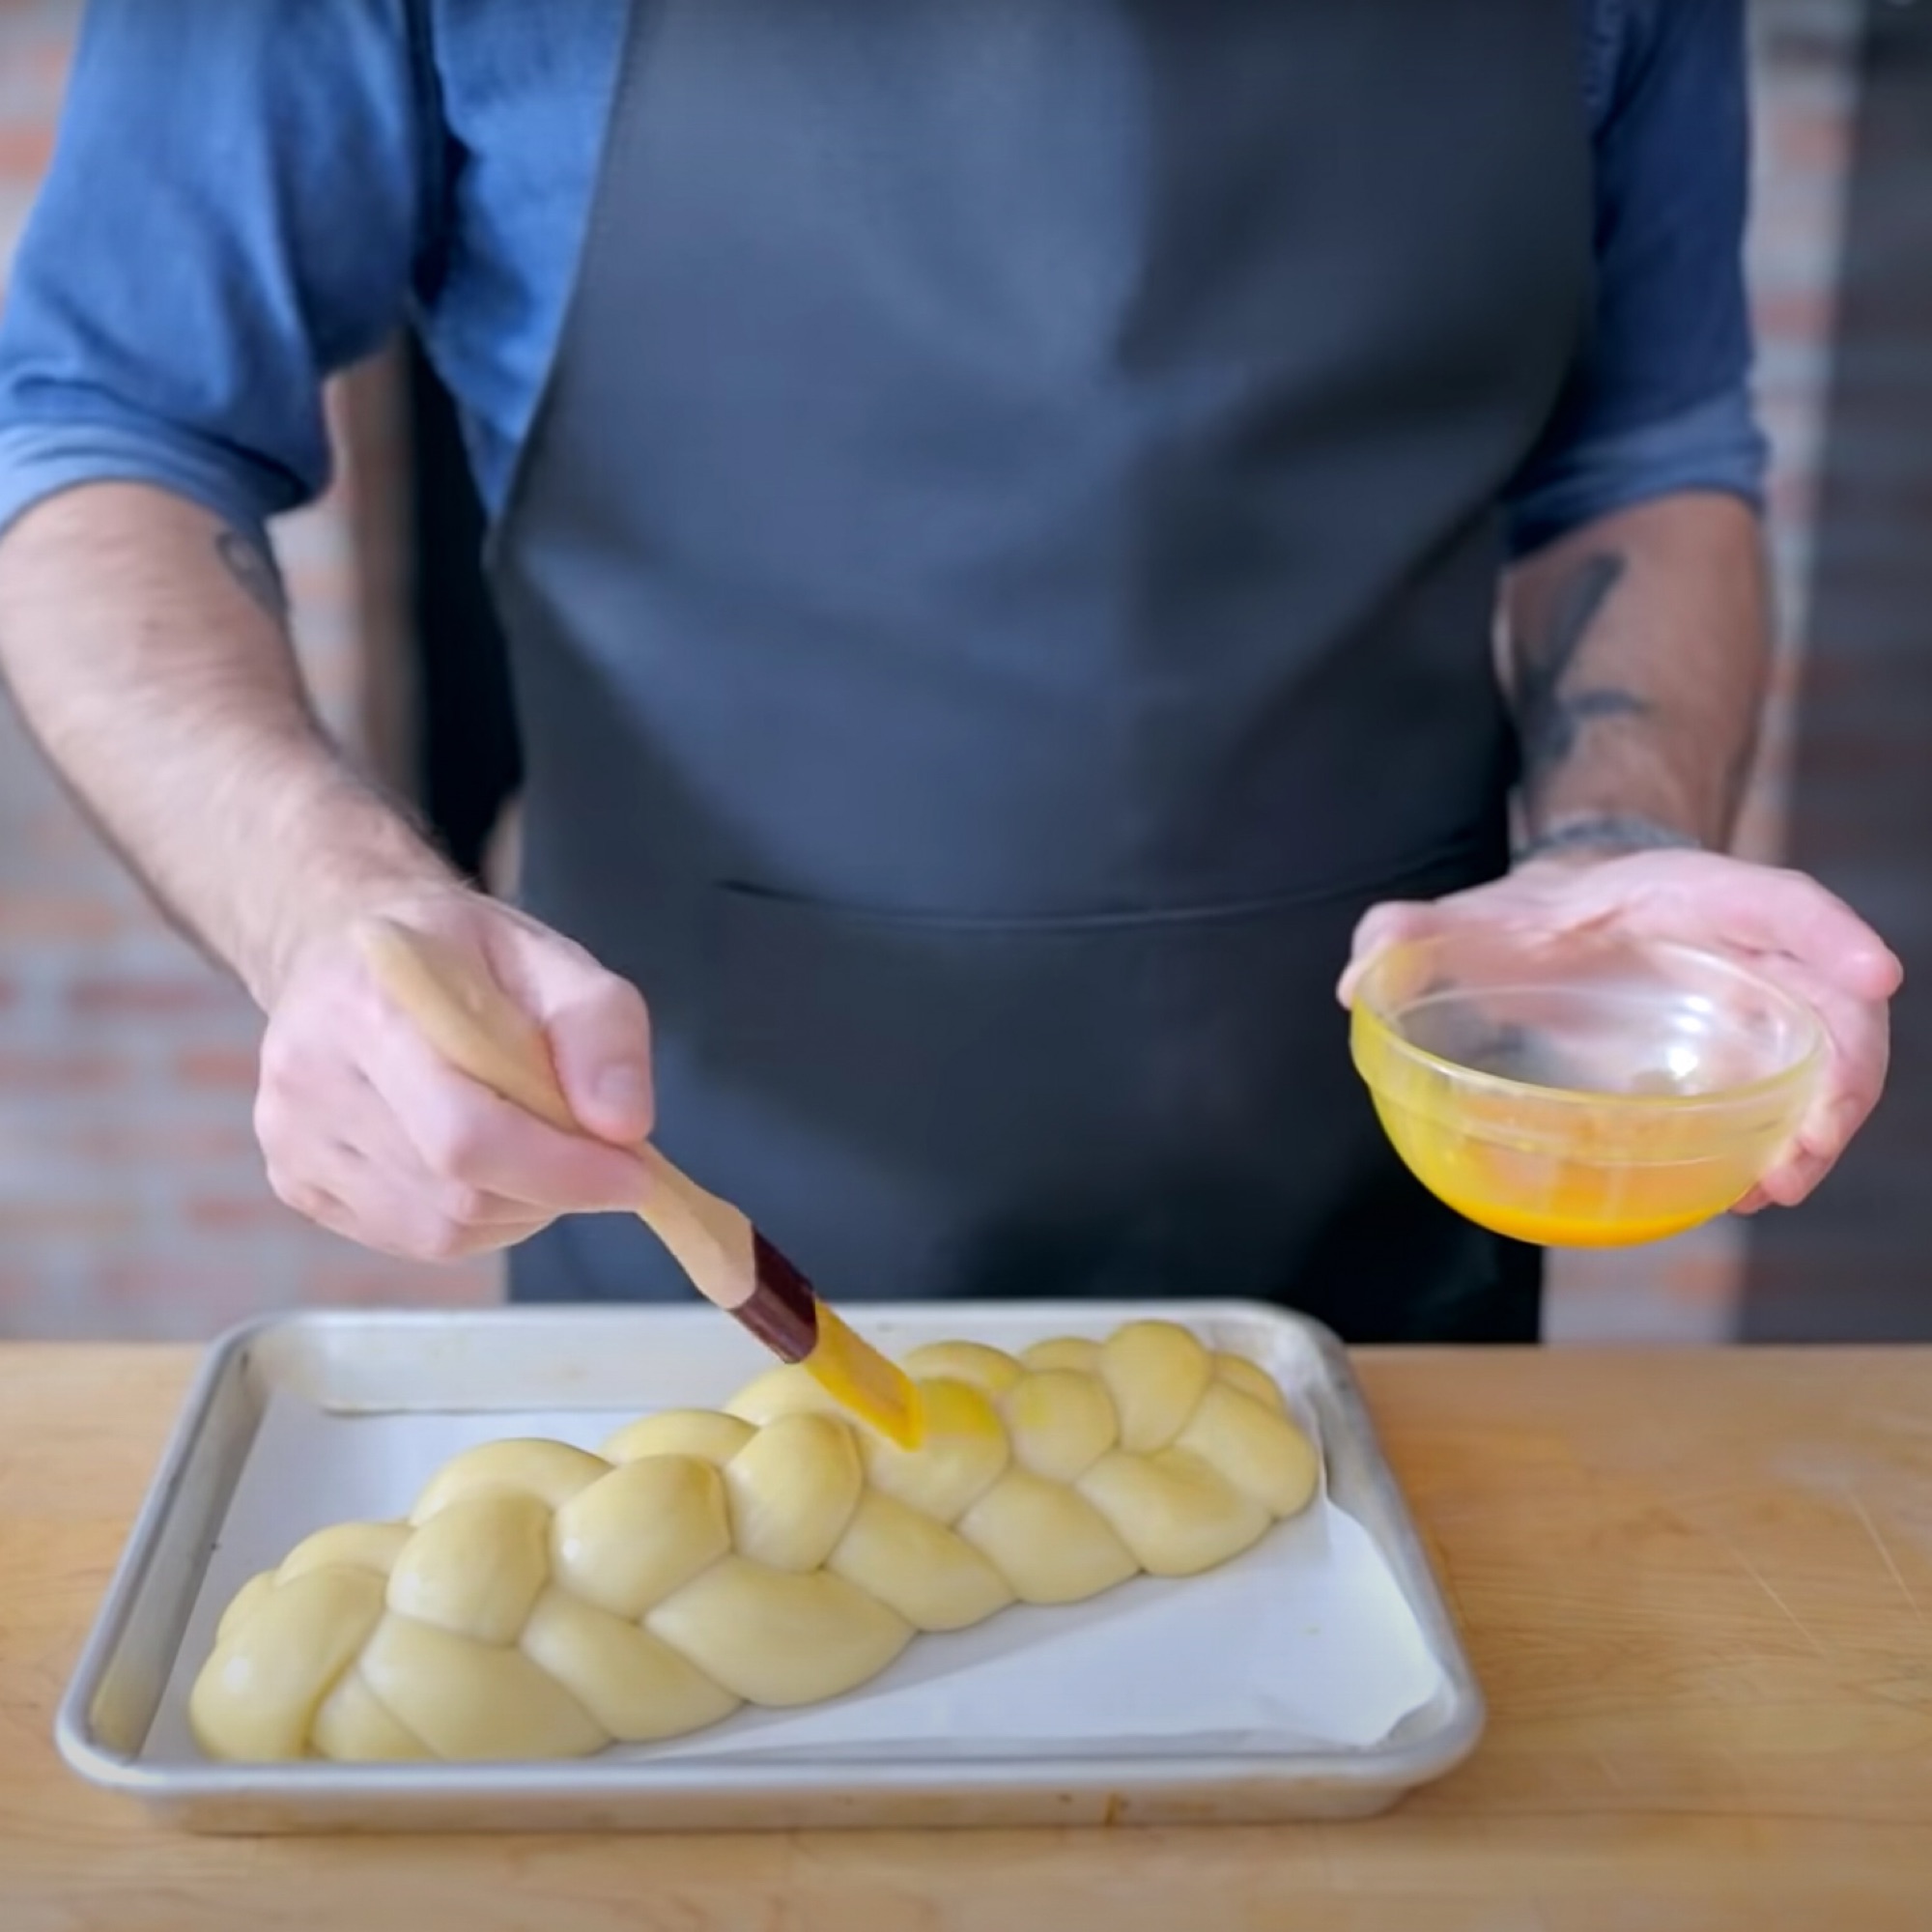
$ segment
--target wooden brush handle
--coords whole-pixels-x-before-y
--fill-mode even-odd
[[[584,1134],[558,1081],[545,1031],[462,951],[435,937],[382,920],[370,920],[357,934],[364,957],[383,989],[450,1066],[563,1132]],[[754,1293],[758,1283],[754,1231],[745,1215],[691,1179],[647,1142],[636,1150],[648,1170],[649,1180],[636,1210],[651,1227],[705,1297],[724,1309],[736,1312]]]

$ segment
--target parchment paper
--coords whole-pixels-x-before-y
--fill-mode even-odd
[[[963,1633],[916,1636],[895,1663],[869,1684],[830,1703],[792,1711],[743,1710],[720,1725],[687,1738],[623,1751],[653,1759],[883,1761],[945,1754],[965,1758],[1122,1751],[1278,1753],[1374,1745],[1437,1692],[1442,1674],[1381,1555],[1360,1524],[1325,1495],[1223,1570],[1184,1580],[1137,1578],[1081,1606],[1012,1607]],[[210,1649],[219,1613],[250,1574],[274,1567],[301,1537],[331,1522],[402,1517],[436,1467],[462,1449],[502,1436],[550,1435],[592,1450],[638,1411],[335,1415],[277,1390],[240,1479],[143,1754],[149,1761],[177,1763],[200,1757],[185,1718],[187,1692]]]

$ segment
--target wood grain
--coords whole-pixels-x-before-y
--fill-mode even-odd
[[[1463,1624],[1493,1711],[1487,1742],[1467,1767],[1389,1817],[1357,1825],[1259,1830],[659,1838],[218,1840],[170,1836],[68,1776],[49,1744],[51,1715],[193,1365],[185,1350],[0,1347],[0,1921],[6,1932],[284,1932],[284,1928],[734,1932],[1014,1932],[1018,1929],[1388,1932],[1819,1932],[1932,1927],[1932,1350],[1368,1352],[1359,1363],[1378,1419]]]

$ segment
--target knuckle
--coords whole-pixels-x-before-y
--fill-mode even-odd
[[[641,1028],[647,1024],[648,1017],[646,1003],[639,989],[630,981],[619,977],[607,974],[605,997],[614,1012]]]
[[[268,1177],[271,1191],[279,1201],[293,1211],[312,1220],[319,1218],[326,1209],[327,1198],[323,1190],[313,1181],[270,1164]]]
[[[418,1143],[425,1163],[438,1179],[467,1185],[473,1184],[479,1173],[489,1140],[488,1121],[472,1106],[459,1105],[437,1110],[422,1123]]]
[[[1842,900],[1812,875],[1794,867],[1782,866],[1776,868],[1775,880],[1788,897],[1794,912],[1817,914],[1837,912],[1846,909]]]
[[[266,1178],[272,1193],[286,1205],[293,1208],[297,1206],[297,1197],[310,1185],[305,1179],[278,1157],[270,1155],[266,1162]]]
[[[611,971],[585,952],[581,960],[584,970],[568,988],[562,1006],[594,1017],[605,1025],[641,1031],[648,1027],[648,1008],[641,992],[631,980]]]
[[[414,1230],[410,1245],[412,1258],[430,1264],[443,1264],[466,1259],[478,1245],[475,1230],[437,1213],[425,1220]]]
[[[452,1261],[462,1257],[464,1232],[452,1223],[439,1219],[420,1232],[414,1244],[417,1258],[432,1263]]]
[[[541,942],[551,951],[555,961],[589,975],[600,975],[603,970],[590,949],[573,937],[545,927]]]
[[[440,1221],[457,1230],[469,1230],[483,1224],[489,1213],[493,1199],[485,1190],[461,1181],[444,1183],[439,1190],[436,1201],[436,1210]]]
[[[264,1089],[279,1089],[292,1084],[299,1078],[305,1056],[302,1045],[290,1027],[271,1023],[263,1036],[258,1061],[260,1084]]]

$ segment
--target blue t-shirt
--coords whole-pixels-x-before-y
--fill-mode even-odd
[[[412,320],[460,406],[484,504],[497,506],[553,355],[585,224],[630,0],[90,0],[53,163],[23,240],[0,327],[0,530],[35,500],[83,481],[134,478],[174,488],[246,529],[315,497],[328,481],[322,382]],[[1751,347],[1741,255],[1748,181],[1743,0],[1583,0],[1581,82],[1593,138],[1598,278],[1593,339],[1556,427],[1510,492],[1510,528],[1520,552],[1609,510],[1682,489],[1720,490],[1757,501],[1766,455],[1748,399]]]

